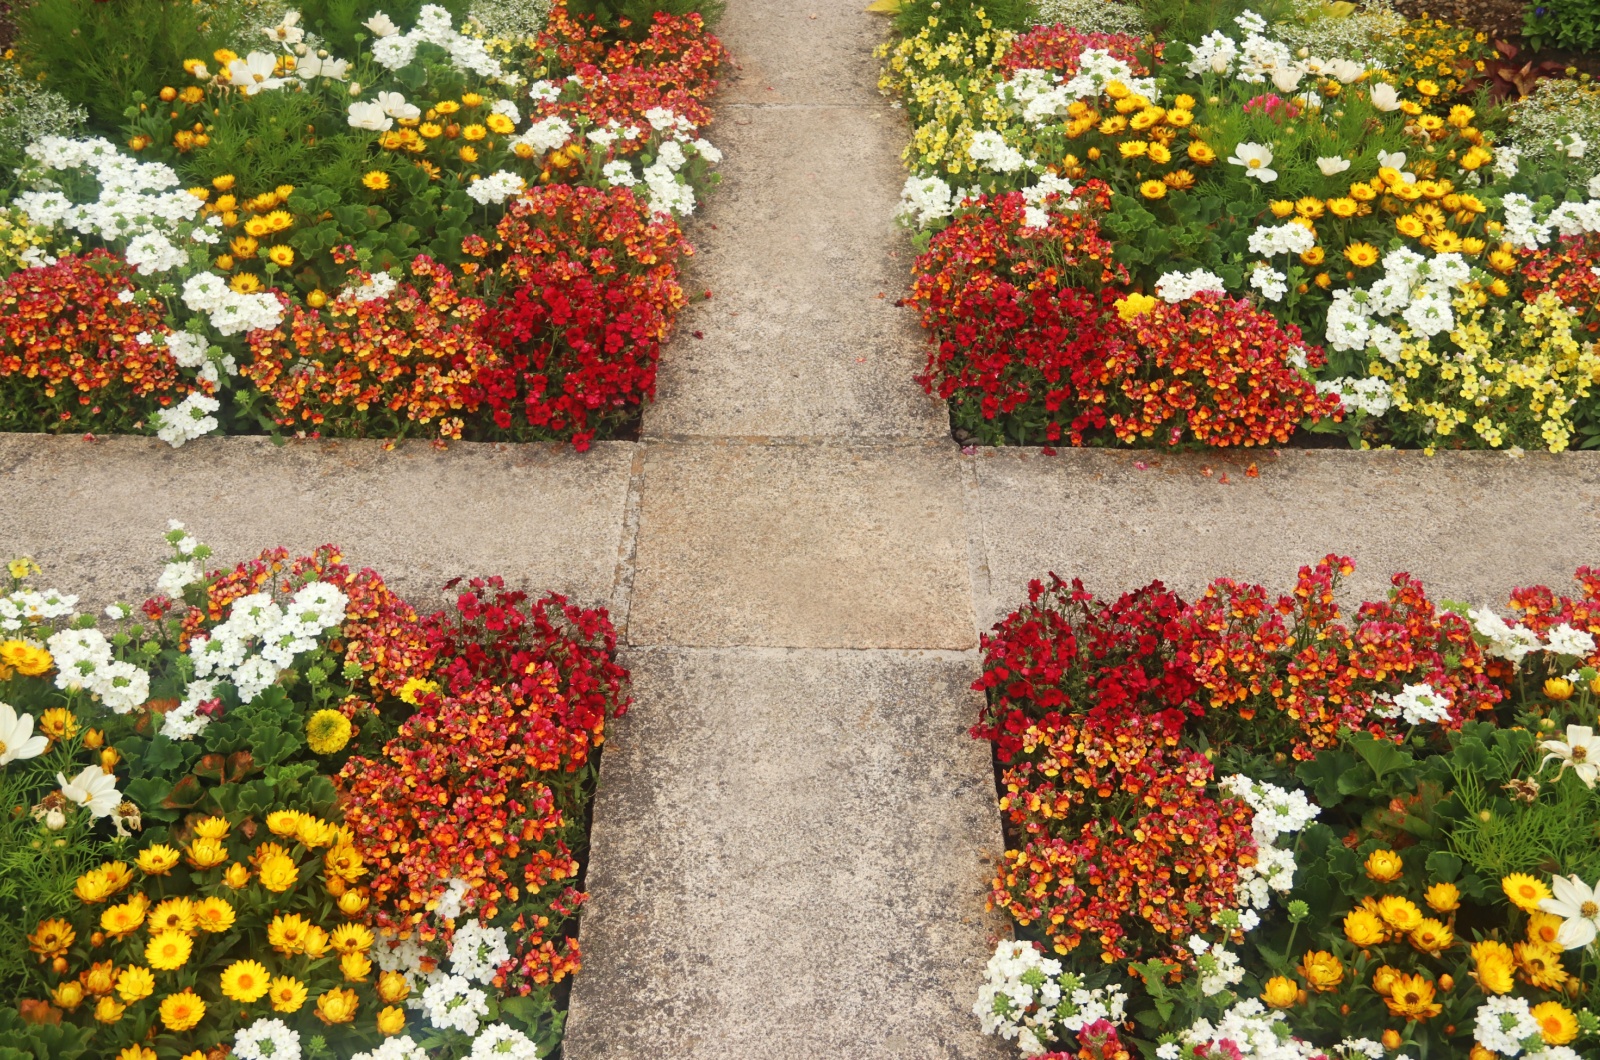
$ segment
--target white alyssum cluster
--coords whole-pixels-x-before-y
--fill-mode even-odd
[[[36,626],[61,618],[69,618],[75,614],[78,597],[72,594],[63,594],[54,590],[39,591],[23,589],[0,595],[0,632],[13,633],[27,626]]]
[[[1237,955],[1220,943],[1211,943],[1200,935],[1190,936],[1187,944],[1195,959],[1199,985],[1203,994],[1208,997],[1217,995],[1242,981],[1244,974],[1244,969]]]
[[[490,54],[483,40],[459,33],[455,30],[449,12],[437,5],[427,4],[421,8],[416,24],[411,31],[402,34],[386,15],[380,13],[363,24],[376,35],[372,45],[373,60],[390,71],[398,71],[410,65],[415,59],[419,46],[427,44],[444,49],[456,69],[486,78],[505,80],[508,74]]]
[[[564,146],[573,135],[574,127],[560,116],[551,115],[530,123],[528,128],[508,142],[513,149],[520,145],[525,145],[539,156]]]
[[[1141,96],[1153,103],[1159,101],[1160,91],[1155,78],[1141,78],[1135,75],[1129,64],[1103,49],[1089,48],[1081,54],[1077,73],[1073,78],[1064,82],[1063,87],[1072,99],[1100,96],[1111,82],[1119,82],[1133,94]]]
[[[1216,75],[1234,78],[1249,85],[1271,82],[1278,91],[1286,93],[1294,91],[1305,77],[1333,77],[1346,84],[1354,82],[1366,73],[1365,65],[1348,59],[1327,59],[1307,54],[1301,59],[1288,44],[1265,35],[1268,27],[1265,18],[1247,10],[1234,20],[1244,36],[1241,41],[1220,30],[1210,33],[1194,46],[1186,69],[1193,76]]]
[[[535,1043],[521,1032],[505,1024],[495,1023],[485,1028],[474,1040],[467,1060],[492,1060],[496,1057],[508,1057],[512,1060],[539,1060],[540,1054]]]
[[[431,1024],[438,1029],[454,1029],[470,1036],[477,1034],[481,1020],[488,1015],[488,998],[484,991],[473,986],[469,980],[459,975],[445,975],[429,984],[422,994],[422,1008]]]
[[[1316,242],[1315,234],[1305,226],[1291,221],[1278,226],[1261,226],[1249,236],[1248,247],[1251,253],[1267,257],[1290,254],[1298,254],[1310,249]]]
[[[238,1031],[234,1039],[232,1055],[245,1060],[299,1060],[302,1054],[299,1035],[280,1019],[257,1019],[247,1027]]]
[[[1159,1045],[1156,1055],[1161,1060],[1178,1060],[1186,1047],[1204,1049],[1206,1053],[1236,1057],[1240,1060],[1316,1060],[1324,1055],[1323,1050],[1281,1031],[1279,1025],[1287,1026],[1287,1018],[1284,1012],[1269,1011],[1261,1001],[1252,998],[1239,1002],[1214,1022],[1202,1019],[1178,1035],[1176,1040]]]
[[[1239,923],[1247,932],[1259,923],[1258,911],[1269,907],[1272,893],[1286,894],[1292,889],[1296,865],[1292,850],[1281,847],[1278,841],[1304,830],[1321,812],[1303,791],[1286,789],[1239,774],[1233,774],[1219,781],[1220,790],[1245,802],[1254,811],[1252,830],[1257,849],[1256,864],[1240,868],[1238,888]]]
[[[449,957],[452,973],[482,984],[489,984],[499,968],[511,959],[505,930],[497,927],[485,927],[475,917],[457,928],[452,937]]]
[[[1016,1042],[1023,1055],[1031,1056],[1045,1053],[1045,1043],[1053,1038],[1058,1007],[1063,999],[1061,962],[1043,956],[1032,944],[1022,941],[1001,940],[987,965],[984,983],[980,987],[972,1011],[980,1019],[984,1033]]]
[[[501,170],[489,176],[475,181],[467,187],[466,194],[481,205],[499,205],[526,189],[526,182],[521,175],[507,171]]]
[[[1488,656],[1507,660],[1517,667],[1529,653],[1543,651],[1558,655],[1586,659],[1596,651],[1596,640],[1590,633],[1562,623],[1552,628],[1544,639],[1526,626],[1509,624],[1492,610],[1475,608],[1468,611],[1468,617]]]
[[[241,597],[231,605],[229,617],[210,631],[191,640],[189,652],[198,679],[213,678],[233,684],[242,702],[251,702],[272,684],[297,656],[315,649],[319,636],[343,623],[349,599],[339,588],[324,582],[312,581],[296,591],[286,606],[280,606],[269,594],[257,593]]]
[[[1031,165],[1018,149],[1008,143],[1001,133],[994,130],[987,129],[973,132],[967,153],[973,162],[984,168],[997,173],[1015,173]]]
[[[926,228],[951,216],[968,193],[955,188],[936,175],[909,177],[902,189],[896,216],[901,222],[916,228]],[[975,188],[971,194],[980,193]]]
[[[265,292],[245,294],[232,290],[220,275],[202,271],[186,279],[182,289],[183,303],[192,311],[205,314],[212,327],[222,335],[227,336],[253,330],[275,328],[282,319],[284,310],[278,296]]]
[[[97,697],[106,708],[118,714],[126,714],[143,705],[149,698],[149,673],[132,663],[115,659],[112,645],[98,629],[63,629],[49,637],[45,643],[57,665],[56,687],[63,690],[82,689]]]
[[[1334,394],[1338,396],[1346,412],[1360,412],[1372,417],[1383,416],[1393,405],[1393,390],[1388,382],[1376,376],[1364,377],[1342,377],[1330,380],[1319,380],[1314,384],[1319,394]]]
[[[1542,1042],[1539,1021],[1533,1017],[1525,999],[1506,996],[1489,998],[1479,1006],[1475,1014],[1474,1039],[1480,1047],[1505,1056],[1516,1056],[1520,1053],[1541,1048]]]
[[[1196,269],[1188,272],[1168,272],[1161,276],[1155,286],[1156,294],[1166,302],[1176,304],[1192,298],[1201,293],[1225,294],[1224,283],[1220,277],[1204,269]]]
[[[402,1035],[386,1038],[379,1046],[372,1050],[356,1054],[350,1060],[429,1060],[427,1050],[408,1035]]]
[[[218,429],[220,425],[214,415],[221,407],[219,400],[195,390],[173,407],[151,413],[151,424],[157,428],[157,437],[175,448],[180,447],[187,442],[204,436]]]
[[[25,149],[33,165],[21,174],[23,189],[14,202],[34,224],[51,229],[60,228],[109,241],[133,240],[131,261],[142,275],[151,275],[184,264],[188,255],[177,246],[198,231],[205,241],[216,241],[215,229],[193,224],[202,207],[201,201],[181,189],[181,179],[171,167],[158,163],[144,163],[119,153],[114,145],[102,138],[73,139],[48,135]],[[92,177],[100,190],[94,202],[74,203],[62,192],[54,174],[70,173]]]
[[[436,903],[434,911],[437,917],[453,920],[459,917],[467,906],[467,899],[471,892],[471,885],[466,881],[458,879],[451,879],[446,882],[445,890]]]
[[[1265,261],[1254,263],[1250,276],[1250,285],[1266,299],[1274,302],[1282,300],[1288,292],[1287,275],[1273,268]]]
[[[1563,622],[1546,633],[1544,650],[1553,654],[1586,658],[1595,652],[1596,642],[1592,634],[1576,628]]]
[[[1399,718],[1411,725],[1444,723],[1450,719],[1450,699],[1426,683],[1405,685],[1400,693],[1376,695],[1369,712],[1380,718],[1391,719]]]

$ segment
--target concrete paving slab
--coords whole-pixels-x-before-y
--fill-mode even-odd
[[[644,413],[645,437],[713,436],[935,438],[949,435],[947,410],[912,381],[926,358],[924,341],[911,311],[895,308],[906,289],[912,252],[904,233],[893,221],[901,178],[897,154],[904,132],[890,111],[840,107],[723,107],[715,135],[726,156],[722,181],[696,226],[695,237],[704,252],[693,260],[688,286],[714,295],[686,313],[662,359],[657,403]]]
[[[1348,601],[1384,598],[1392,573],[1405,570],[1422,579],[1435,599],[1453,599],[1501,607],[1511,587],[1539,583],[1567,587],[1577,565],[1600,563],[1600,453],[1532,454],[1516,459],[1501,453],[1439,453],[1292,450],[1221,459],[1211,454],[1158,455],[1147,453],[1069,450],[1045,457],[1036,450],[987,450],[969,458],[976,465],[976,527],[989,586],[975,604],[986,627],[1025,599],[1027,581],[1053,571],[1106,595],[1159,579],[1182,593],[1196,593],[1217,576],[1247,579],[1281,592],[1291,587],[1298,568],[1332,552],[1353,557],[1358,568],[1346,585]]]
[[[154,439],[120,437],[87,443],[76,437],[0,434],[0,558],[27,553],[44,565],[50,583],[97,603],[148,596],[167,550],[161,538],[168,519],[179,519],[230,564],[278,544],[302,552],[323,543],[339,544],[352,564],[374,567],[404,594],[420,603],[436,601],[441,583],[454,576],[500,574],[514,585],[535,591],[558,590],[588,604],[610,605],[635,447],[629,443],[601,443],[584,455],[556,445],[504,446],[458,443],[441,452],[424,443],[404,443],[387,452],[380,442],[292,442],[279,448],[266,438],[203,439],[176,450]]]
[[[964,735],[978,710],[976,653],[734,649],[629,651],[636,703],[609,735],[604,753],[581,935],[586,967],[576,979],[564,1051],[569,1060],[772,1060],[1002,1058],[995,1039],[984,1040],[970,1006],[1001,923],[982,911],[993,859],[1002,848],[988,748]]]
[[[957,450],[950,446],[887,446],[646,444],[630,625],[630,642],[641,645],[908,648],[966,649],[975,645]]]
[[[864,12],[867,0],[787,0],[781,3],[758,3],[751,0],[732,0],[715,30],[732,51],[738,68],[723,78],[722,103],[851,103],[888,107],[888,100],[875,91],[878,67],[870,52],[889,32],[889,19]]]

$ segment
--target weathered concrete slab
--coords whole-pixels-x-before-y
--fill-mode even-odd
[[[1511,587],[1536,583],[1567,587],[1576,565],[1600,563],[1600,453],[1532,454],[1516,459],[1501,453],[1438,454],[1291,450],[1225,459],[1208,454],[1167,455],[1071,450],[1045,457],[1036,450],[989,450],[970,458],[976,467],[976,528],[990,586],[975,606],[987,626],[1025,599],[1027,581],[1053,570],[1064,577],[1080,576],[1093,591],[1112,594],[1159,578],[1178,591],[1194,593],[1216,576],[1250,579],[1277,591],[1289,589],[1299,567],[1332,552],[1353,557],[1358,569],[1346,585],[1350,601],[1384,598],[1391,573],[1405,570],[1423,579],[1433,597],[1502,605]],[[1246,474],[1253,462],[1259,477]]]
[[[636,704],[616,725],[603,759],[581,936],[586,966],[575,982],[565,1054],[572,1060],[772,1060],[1000,1058],[1007,1054],[982,1038],[970,1007],[999,924],[985,916],[983,898],[1001,842],[988,747],[964,736],[977,711],[975,653],[645,649],[629,652]]]
[[[887,107],[888,101],[876,92],[877,64],[870,52],[888,34],[888,19],[864,12],[863,0],[789,0],[783,3],[756,3],[733,0],[715,31],[732,50],[738,69],[724,78],[723,103],[854,103]]]
[[[693,260],[688,286],[714,295],[685,314],[662,360],[657,403],[645,412],[645,436],[935,438],[949,435],[945,405],[927,397],[912,380],[925,358],[925,344],[911,312],[894,307],[908,284],[911,247],[893,220],[901,178],[896,153],[905,134],[894,114],[885,108],[813,107],[723,107],[715,135],[726,156],[721,183],[694,232],[704,253]]]
[[[380,442],[293,442],[278,448],[265,438],[205,439],[175,450],[154,439],[122,437],[87,443],[74,436],[0,435],[0,556],[31,554],[47,569],[51,583],[95,602],[144,598],[152,589],[167,547],[161,537],[168,519],[179,519],[229,563],[279,544],[302,552],[325,542],[341,545],[350,563],[376,568],[407,597],[428,601],[451,576],[499,574],[521,588],[562,591],[585,603],[610,605],[635,447],[628,443],[602,443],[584,455],[562,446],[455,444],[443,452],[414,441],[385,452]]]
[[[630,619],[630,642],[643,645],[916,648],[965,649],[975,645],[957,450],[950,446],[853,447],[647,444]]]

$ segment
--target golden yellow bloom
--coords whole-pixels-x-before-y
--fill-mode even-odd
[[[307,740],[312,752],[323,755],[336,753],[346,746],[351,736],[352,728],[350,721],[339,711],[324,708],[312,714],[307,723]]]
[[[371,971],[372,965],[370,959],[363,953],[347,953],[342,954],[339,964],[341,973],[345,981],[356,982],[364,982]]]
[[[455,113],[460,110],[460,105],[453,101],[446,100],[438,103],[432,108],[440,114],[447,115]]]
[[[1531,1007],[1530,1013],[1539,1024],[1541,1037],[1546,1045],[1566,1045],[1576,1038],[1578,1031],[1578,1024],[1575,1014],[1556,1001],[1547,1001]]]
[[[132,965],[122,970],[116,977],[116,992],[125,1003],[133,1003],[149,996],[153,992],[154,986],[153,974],[148,968]]]
[[[51,1000],[57,1006],[68,1011],[75,1010],[85,999],[86,993],[82,985],[77,980],[67,980],[56,985],[51,992]]]
[[[0,663],[26,676],[39,676],[48,672],[53,664],[52,656],[46,648],[17,639],[0,642]]]
[[[1458,161],[1458,165],[1469,172],[1474,171],[1493,159],[1492,153],[1479,146],[1475,145],[1466,151]]]
[[[1542,901],[1551,897],[1551,891],[1544,883],[1526,874],[1514,873],[1502,878],[1502,890],[1514,905],[1526,912],[1537,911]]]
[[[231,189],[235,183],[235,177],[230,174],[225,174],[215,178],[211,181],[212,187],[219,191],[225,192]]]
[[[152,846],[140,852],[136,860],[139,869],[147,875],[164,876],[178,863],[180,856],[179,851],[166,844],[153,844]]]
[[[355,1018],[358,1006],[358,997],[351,988],[334,988],[319,996],[316,1003],[316,1017],[326,1024],[333,1025],[349,1022]]]
[[[1289,217],[1295,213],[1295,205],[1293,200],[1274,200],[1268,205],[1275,218],[1281,219]]]
[[[261,884],[270,891],[280,893],[293,887],[298,880],[298,867],[292,858],[281,854],[273,854],[263,860],[258,870]]]
[[[1450,947],[1454,942],[1453,931],[1445,924],[1437,919],[1425,918],[1419,926],[1411,931],[1408,936],[1410,942],[1417,949],[1430,954],[1436,954]]]
[[[190,989],[186,989],[181,992],[169,995],[160,1003],[159,1012],[162,1023],[171,1031],[178,1032],[189,1030],[198,1024],[206,1012],[206,1004]]]
[[[150,1048],[137,1044],[132,1044],[125,1047],[116,1055],[115,1060],[157,1060],[157,1054]]]
[[[312,926],[309,921],[297,914],[279,914],[268,924],[268,944],[280,953],[291,955],[304,951],[307,938]]]
[[[135,895],[126,902],[108,907],[101,912],[100,923],[101,930],[113,939],[119,940],[134,932],[144,923],[147,910],[147,900],[141,895]]]
[[[337,905],[344,915],[354,917],[364,911],[369,903],[369,898],[362,890],[348,890],[339,896]]]
[[[1143,157],[1148,151],[1150,145],[1147,141],[1139,140],[1122,141],[1118,146],[1119,152],[1123,158],[1132,158]]]
[[[77,735],[79,728],[76,718],[68,708],[55,707],[46,710],[39,716],[39,731],[49,739],[52,745],[62,740],[69,739]]]
[[[1514,986],[1513,971],[1515,967],[1514,953],[1509,946],[1494,940],[1483,940],[1471,946],[1470,953],[1475,963],[1474,978],[1488,994],[1507,994]]]
[[[487,134],[487,130],[483,125],[475,124],[470,124],[462,128],[462,135],[465,140],[477,142],[484,139]]]
[[[515,127],[514,123],[507,115],[495,113],[490,115],[485,119],[485,123],[490,131],[498,135],[505,135],[511,133]]]
[[[47,961],[63,955],[68,951],[76,938],[76,933],[70,923],[57,917],[39,921],[33,934],[27,936],[30,951],[38,955],[41,961]]]
[[[1166,115],[1166,123],[1176,128],[1188,127],[1193,121],[1193,113],[1188,109],[1175,108],[1168,111]]]
[[[299,1010],[305,1002],[307,995],[307,987],[303,982],[290,976],[282,975],[272,979],[269,985],[268,994],[273,1010],[280,1012],[291,1013]]]
[[[251,218],[245,222],[244,228],[248,237],[258,239],[271,233],[270,223],[263,217],[258,216]]]
[[[1156,200],[1164,197],[1168,188],[1162,180],[1152,179],[1143,182],[1140,186],[1140,194],[1147,199]]]
[[[1423,975],[1408,975],[1402,974],[1397,976],[1384,1002],[1392,1014],[1410,1021],[1426,1020],[1442,1012],[1442,1006],[1434,1001],[1435,995],[1435,985]]]
[[[79,899],[87,904],[94,904],[106,900],[120,888],[115,878],[103,868],[91,870],[78,878],[73,891]]]
[[[1476,237],[1469,236],[1462,239],[1462,248],[1467,254],[1476,256],[1481,253],[1486,247],[1485,241]]]
[[[372,170],[363,175],[362,182],[365,187],[373,191],[383,191],[388,189],[390,185],[390,175],[382,170]]]
[[[1501,272],[1510,272],[1515,268],[1516,260],[1514,256],[1508,252],[1501,250],[1497,250],[1489,254],[1487,261],[1491,268]]]
[[[312,924],[307,932],[304,947],[304,954],[314,959],[319,958],[329,951],[330,945],[328,933],[322,927]]]
[[[1517,942],[1512,949],[1524,978],[1532,985],[1541,989],[1556,991],[1570,978],[1562,963],[1561,951],[1554,947],[1538,942]]]
[[[365,953],[371,948],[375,941],[371,930],[360,924],[349,923],[338,926],[332,933],[331,944],[333,949],[341,953]]]
[[[315,849],[333,843],[337,835],[335,827],[322,819],[309,815],[303,815],[296,832],[296,837],[300,843],[309,849]]]
[[[1187,190],[1195,185],[1195,177],[1190,170],[1183,168],[1166,174],[1162,179],[1167,186],[1175,190]]]
[[[1277,1009],[1286,1009],[1294,1005],[1299,995],[1299,986],[1292,980],[1283,976],[1274,976],[1265,983],[1261,998],[1269,1007]]]
[[[1408,933],[1421,925],[1423,917],[1419,908],[1408,899],[1398,896],[1385,896],[1378,901],[1377,913],[1392,930],[1401,933]]]
[[[434,139],[443,134],[443,127],[437,124],[429,122],[424,122],[419,127],[418,131],[422,137],[429,139]]]
[[[1397,218],[1395,224],[1396,229],[1401,235],[1411,238],[1417,238],[1422,236],[1426,230],[1424,222],[1414,214],[1406,214]]]
[[[394,1036],[404,1030],[406,1019],[403,1009],[395,1006],[387,1006],[380,1010],[377,1016],[377,1025],[379,1032],[386,1036]]]
[[[293,249],[286,245],[276,245],[269,249],[267,256],[270,261],[282,267],[290,267],[296,258]]]
[[[229,247],[234,257],[247,259],[255,257],[259,246],[258,240],[251,235],[235,236],[230,242]]]
[[[410,993],[410,986],[404,974],[398,971],[386,971],[381,973],[377,981],[377,992],[381,1000],[391,1004],[401,1001],[408,997]]]
[[[1460,902],[1460,891],[1454,884],[1446,882],[1438,882],[1430,886],[1424,896],[1427,904],[1432,910],[1442,913],[1452,912],[1459,908]]]
[[[215,267],[224,272],[231,270],[235,265],[235,260],[231,254],[220,254],[214,261]]]
[[[192,933],[196,927],[193,905],[190,899],[181,896],[164,900],[156,905],[149,915],[151,933],[169,930],[187,934]]]
[[[1170,150],[1163,144],[1158,142],[1150,144],[1147,150],[1147,157],[1153,162],[1160,165],[1164,165],[1170,162],[1172,158]]]
[[[107,995],[114,989],[117,973],[113,962],[108,960],[94,963],[80,975],[80,980],[87,991],[95,995]]]
[[[286,838],[294,836],[297,832],[302,815],[300,811],[294,810],[279,810],[269,813],[266,817],[266,823],[269,830],[275,835]]]
[[[189,936],[181,931],[171,930],[161,930],[154,933],[147,943],[144,955],[152,967],[164,971],[177,969],[186,963],[192,952],[192,942]]]
[[[1126,322],[1130,322],[1139,316],[1143,315],[1155,307],[1156,301],[1155,297],[1135,292],[1115,301],[1114,305],[1119,317]]]
[[[1374,265],[1380,256],[1377,248],[1368,243],[1358,242],[1346,246],[1343,254],[1355,267],[1364,268]]]
[[[323,306],[327,303],[327,294],[319,288],[313,290],[307,294],[306,299],[307,304],[313,308],[319,308]]]
[[[235,862],[224,873],[223,880],[229,887],[236,890],[241,889],[248,883],[250,876],[249,870],[242,864]]]
[[[1529,916],[1526,926],[1526,934],[1529,941],[1541,943],[1547,946],[1554,946],[1559,929],[1563,921],[1559,916],[1541,911],[1532,911]]]
[[[414,706],[418,705],[420,696],[437,692],[438,686],[436,682],[416,677],[410,677],[402,686],[399,692],[399,697],[402,701]]]
[[[1543,684],[1544,695],[1549,699],[1557,701],[1564,701],[1572,696],[1574,689],[1572,682],[1562,677],[1553,677],[1546,680]]]
[[[234,908],[226,899],[211,895],[193,906],[196,925],[203,932],[214,934],[220,933],[229,929],[235,921],[236,915]]]
[[[1341,961],[1331,953],[1324,951],[1308,951],[1299,963],[1298,971],[1309,987],[1316,992],[1327,992],[1337,989],[1344,979],[1345,971]]]
[[[1217,157],[1215,151],[1202,141],[1191,141],[1187,149],[1187,153],[1192,162],[1202,166],[1209,166],[1215,162]]]
[[[1312,246],[1305,251],[1301,252],[1299,256],[1300,260],[1306,265],[1315,266],[1321,265],[1325,259],[1325,251],[1323,247],[1319,246]]]
[[[1347,197],[1337,197],[1327,201],[1326,205],[1329,212],[1340,218],[1348,218],[1354,216],[1359,210],[1359,205],[1354,199]]]
[[[1381,918],[1371,911],[1357,908],[1346,914],[1343,921],[1344,934],[1349,941],[1359,947],[1369,947],[1381,944],[1387,939],[1387,931]]]
[[[462,162],[473,164],[478,161],[478,155],[475,149],[468,145],[464,145],[458,150],[458,155]]]
[[[113,1024],[120,1020],[125,1010],[126,1006],[118,1002],[110,996],[101,996],[96,1005],[94,1015],[97,1021],[108,1024]]]
[[[221,988],[225,997],[242,1004],[252,1004],[266,994],[269,988],[270,978],[264,966],[254,960],[237,960],[230,964],[221,974]]]

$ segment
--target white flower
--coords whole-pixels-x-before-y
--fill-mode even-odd
[[[497,1023],[489,1026],[475,1039],[468,1060],[492,1060],[496,1057],[509,1057],[513,1060],[538,1060],[539,1052],[534,1042],[519,1031],[504,1024]]]
[[[502,170],[478,180],[469,185],[466,190],[469,197],[484,205],[504,203],[509,198],[521,192],[525,187],[525,181],[520,175]]]
[[[1250,278],[1251,286],[1261,293],[1267,300],[1277,302],[1287,294],[1287,276],[1271,267],[1265,262],[1257,262]]]
[[[1550,740],[1541,742],[1540,748],[1549,752],[1541,763],[1541,769],[1551,761],[1561,761],[1558,779],[1570,766],[1588,788],[1593,789],[1600,774],[1600,739],[1596,738],[1594,729],[1588,726],[1568,725],[1566,731],[1566,741]]]
[[[708,141],[702,138],[698,138],[693,141],[693,145],[698,155],[706,162],[714,165],[720,162],[723,157],[721,151]]]
[[[1566,623],[1561,623],[1547,633],[1545,651],[1561,655],[1586,658],[1595,651],[1596,643],[1592,635],[1585,631],[1579,630]]]
[[[613,186],[631,187],[639,183],[632,171],[631,165],[625,161],[618,160],[606,163],[602,168],[602,177]]]
[[[1600,199],[1600,174],[1591,178],[1587,186],[1587,191],[1591,198]]]
[[[1391,112],[1399,109],[1400,105],[1398,94],[1393,86],[1382,82],[1374,83],[1370,90],[1370,100],[1376,109],[1383,112]]]
[[[1269,146],[1250,142],[1238,144],[1233,155],[1226,161],[1244,167],[1246,175],[1265,183],[1273,182],[1279,174],[1269,167],[1273,160],[1273,154]]]
[[[1278,68],[1272,72],[1271,79],[1275,87],[1281,92],[1288,93],[1294,91],[1298,86],[1303,76],[1302,71],[1294,66]]]
[[[262,32],[269,40],[287,46],[291,46],[299,43],[305,38],[305,31],[297,26],[301,14],[295,10],[289,10],[284,14],[280,23],[274,26],[262,28]]]
[[[391,35],[378,38],[373,45],[372,52],[374,61],[388,70],[399,70],[408,66],[415,58],[418,41],[409,35]]]
[[[1025,167],[1027,161],[1020,151],[1008,144],[1001,133],[988,129],[975,132],[972,136],[968,152],[971,159],[992,171],[1007,173],[1015,172]]]
[[[212,415],[220,409],[220,401],[195,390],[176,406],[153,413],[150,422],[157,427],[157,437],[175,448],[217,430],[220,422]]]
[[[1318,157],[1317,164],[1323,176],[1333,176],[1347,171],[1352,165],[1350,160],[1336,156]]]
[[[1442,723],[1449,720],[1449,700],[1426,684],[1407,684],[1401,692],[1392,696],[1377,696],[1374,700],[1390,704],[1385,710],[1374,706],[1373,712],[1381,717],[1402,717],[1407,724]]]
[[[1556,142],[1562,147],[1569,158],[1576,159],[1583,159],[1587,146],[1587,141],[1576,132],[1563,135]]]
[[[1475,1015],[1474,1036],[1477,1043],[1485,1049],[1509,1056],[1514,1056],[1531,1046],[1542,1042],[1539,1023],[1531,1014],[1526,1000],[1512,997],[1492,997],[1479,1006]]]
[[[422,996],[422,1007],[433,1025],[440,1029],[454,1028],[468,1035],[476,1035],[481,1019],[488,1015],[487,995],[483,991],[472,986],[465,977],[449,974],[428,985]]]
[[[361,24],[370,31],[378,38],[393,36],[399,32],[398,28],[385,13],[380,12]]]
[[[234,59],[228,66],[229,81],[248,97],[260,91],[274,89],[284,84],[284,80],[276,76],[277,60],[272,54],[252,51],[242,59]]]
[[[34,720],[32,715],[26,713],[18,714],[11,705],[0,701],[0,768],[13,761],[37,757],[48,748],[49,740],[46,736],[33,733]]]
[[[1204,269],[1198,269],[1187,272],[1171,272],[1163,274],[1156,283],[1156,294],[1167,302],[1175,304],[1189,299],[1201,293],[1224,293],[1224,285],[1221,278]]]
[[[482,984],[490,983],[499,967],[511,959],[505,930],[495,927],[484,927],[475,917],[457,928],[452,937],[449,957],[451,972]]]
[[[61,793],[68,801],[87,808],[97,817],[107,817],[121,801],[121,794],[116,790],[116,776],[107,773],[98,765],[87,767],[69,782],[63,773],[56,773]]]
[[[421,110],[416,106],[407,102],[403,94],[395,92],[379,92],[375,102],[385,115],[396,120],[415,120],[421,117]]]
[[[1542,900],[1539,907],[1542,911],[1562,917],[1564,921],[1555,940],[1565,949],[1583,948],[1593,942],[1600,926],[1600,883],[1591,888],[1575,875],[1568,877],[1555,876],[1552,880],[1553,897]]]
[[[298,62],[295,71],[298,76],[308,81],[319,76],[333,80],[342,81],[346,78],[350,64],[347,60],[332,58],[322,58],[314,54],[305,57]]]
[[[392,128],[393,122],[384,112],[382,107],[376,102],[352,102],[348,108],[348,122],[351,127],[372,131],[387,131]]]
[[[234,1041],[233,1056],[246,1060],[301,1060],[300,1036],[280,1019],[257,1019],[249,1027],[237,1031]]]

